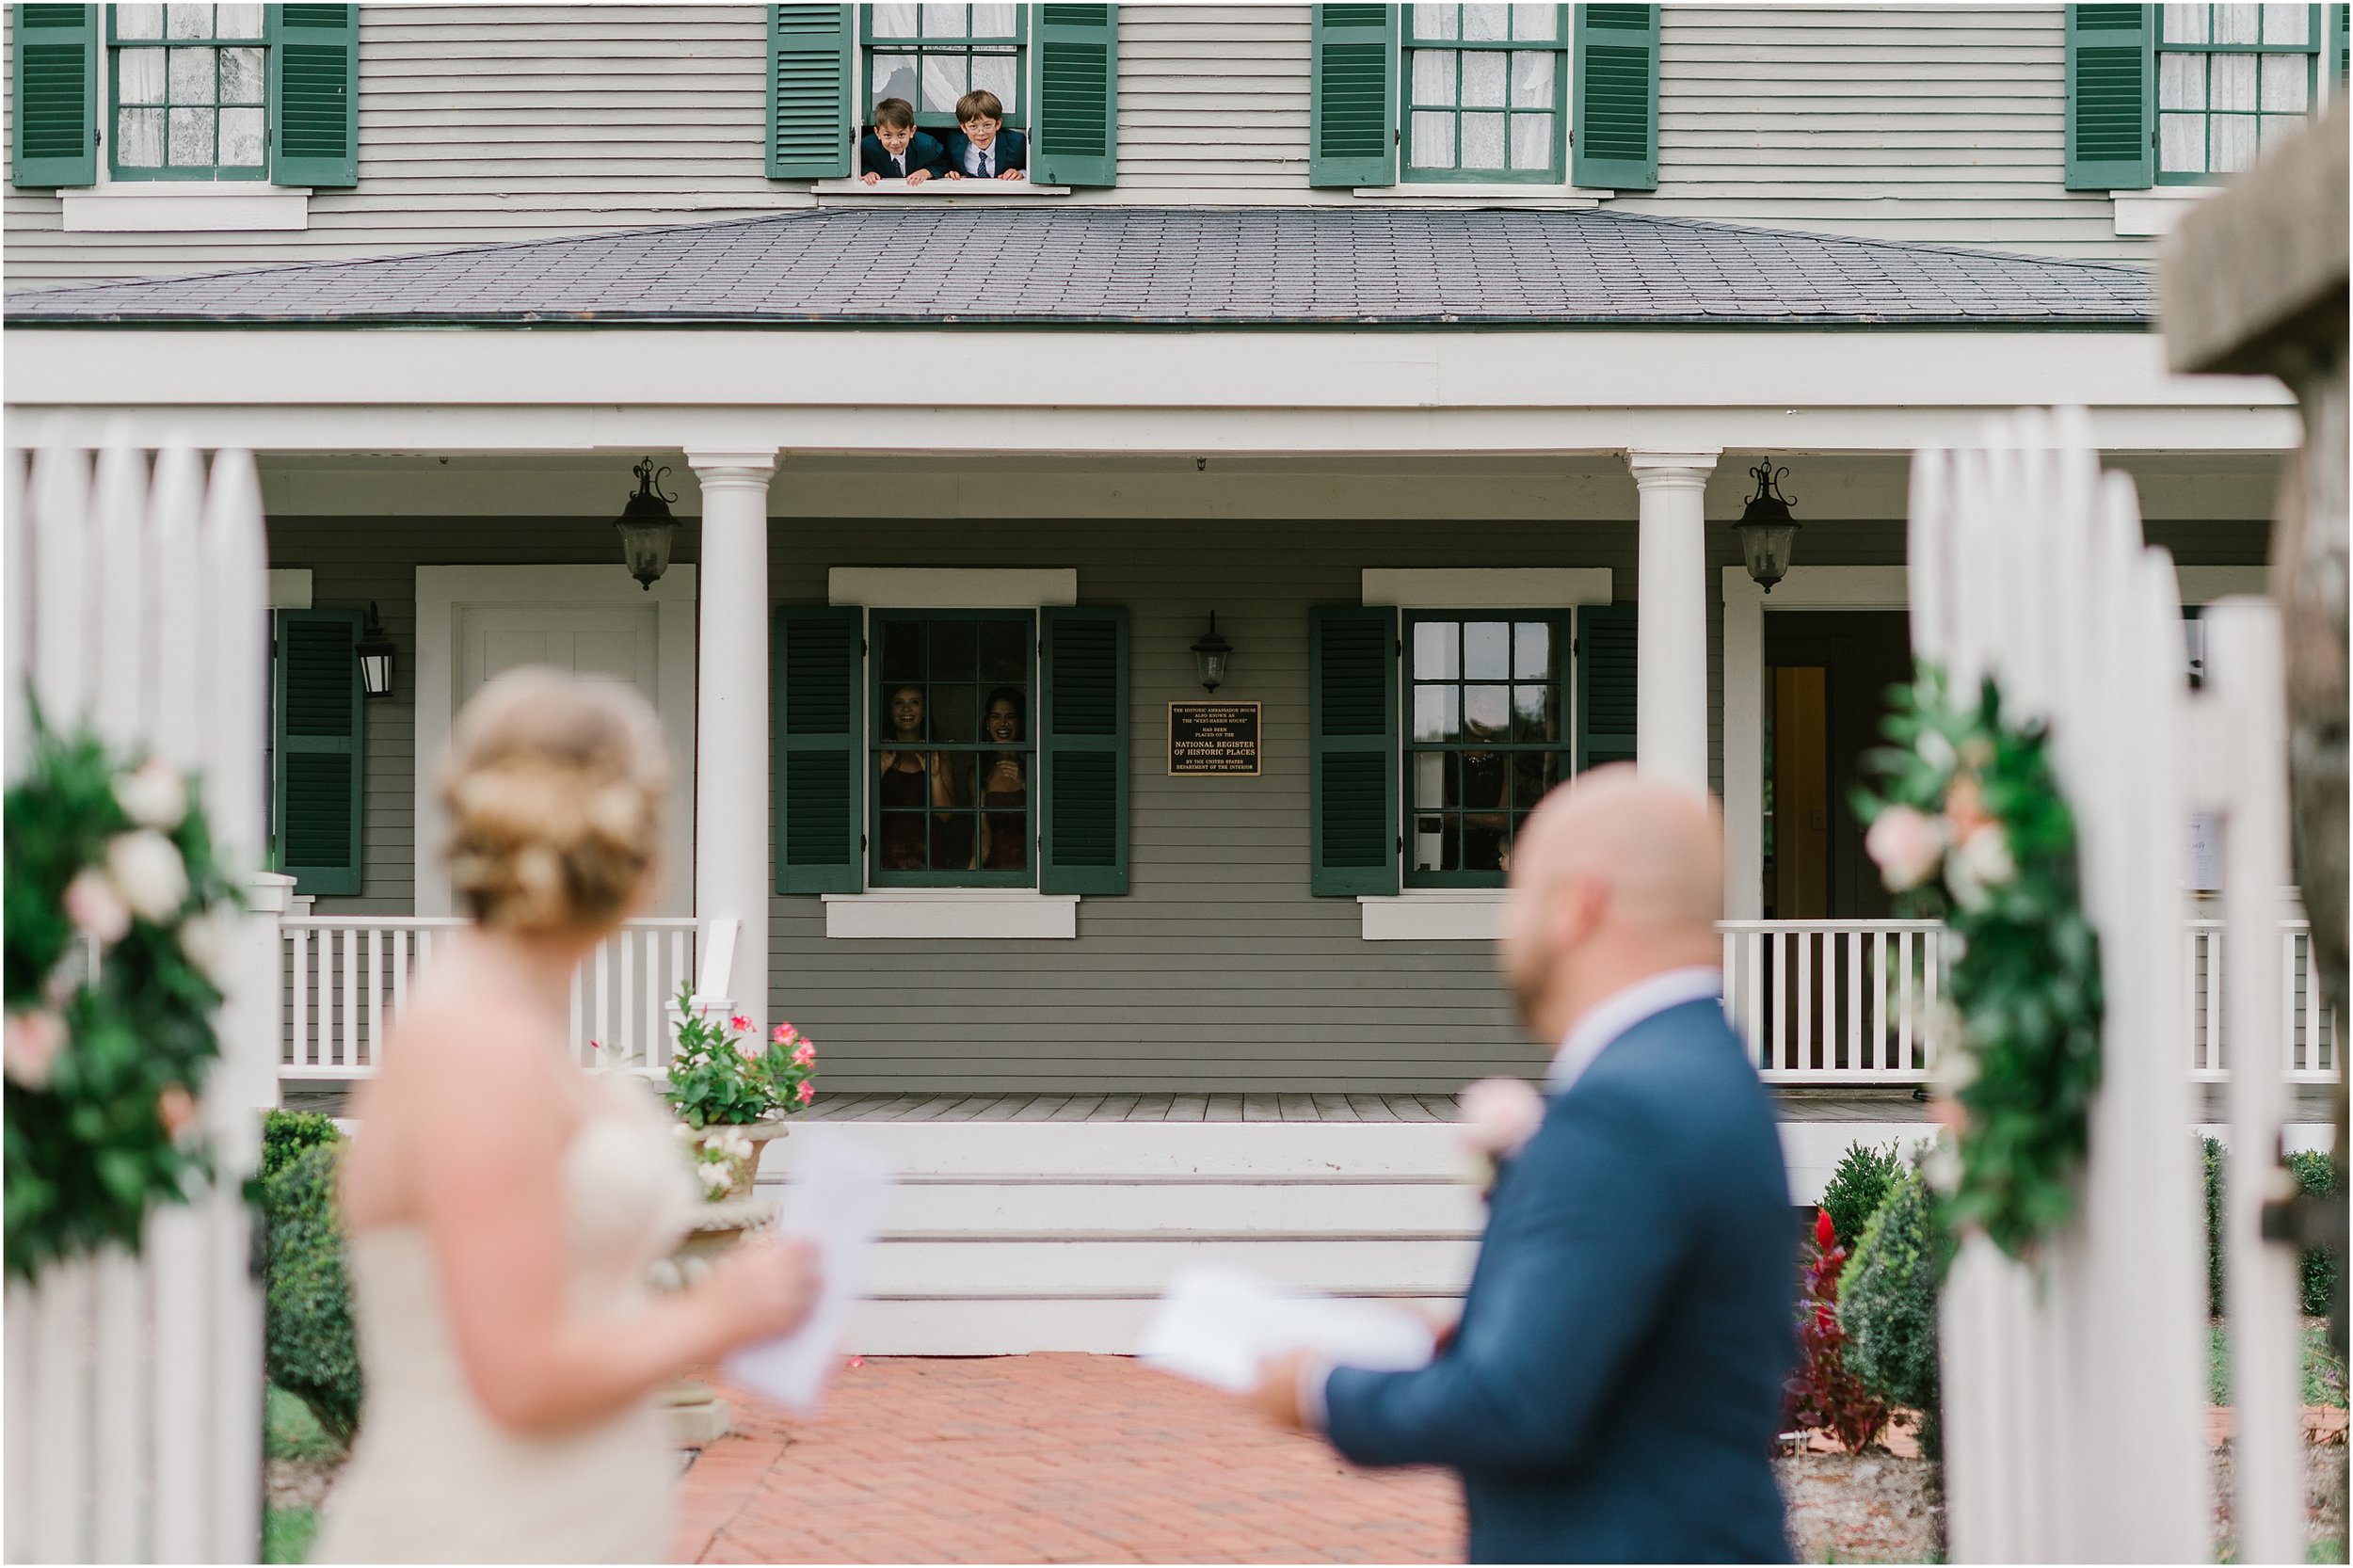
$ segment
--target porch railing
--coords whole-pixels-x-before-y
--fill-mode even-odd
[[[1919,1024],[1924,1009],[1939,996],[1946,966],[1945,927],[1934,920],[1730,920],[1721,924],[1727,1016],[1749,1048],[1751,1060],[1768,1082],[1823,1084],[1913,1084],[1925,1081],[1933,1066],[1931,1045]]]
[[[2280,995],[2281,1068],[2284,1077],[2294,1082],[2332,1083],[2337,1076],[2339,1042],[2335,1017],[2325,1004],[2313,971],[2312,932],[2308,921],[2298,919],[2279,921],[2277,972]],[[2222,995],[2224,922],[2218,920],[2195,920],[2185,922],[2184,1011],[2188,1022],[2191,1077],[2204,1082],[2229,1080]]]
[[[409,988],[466,921],[456,918],[356,915],[285,919],[285,1029],[279,1074],[283,1080],[348,1080],[374,1073],[389,1019],[405,1004]],[[696,979],[699,935],[693,918],[652,918],[631,921],[598,947],[575,975],[571,989],[570,1035],[576,1060],[584,1066],[626,1065],[643,1072],[666,1067],[671,1042],[670,1005],[681,984]]]

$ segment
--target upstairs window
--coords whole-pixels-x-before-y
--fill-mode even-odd
[[[1564,5],[1417,4],[1405,8],[1403,164],[1408,181],[1562,182],[1567,77],[1568,21]]]
[[[266,44],[263,4],[123,4],[109,8],[109,72],[114,108],[109,168],[118,180],[263,180],[267,178]]]
[[[1006,125],[1023,127],[1026,96],[1021,90],[1027,34],[1027,7],[1016,5],[879,4],[862,8],[869,88],[862,110],[870,115],[874,104],[895,97],[914,105],[919,126],[937,132],[954,132],[956,101],[968,92],[985,89],[1004,104]]]
[[[2321,43],[2320,6],[2248,4],[2163,4],[2157,53],[2158,183],[2195,183],[2237,172],[2252,164],[2264,146],[2304,123],[2315,101]]]

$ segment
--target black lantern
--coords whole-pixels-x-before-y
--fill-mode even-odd
[[[381,629],[376,604],[371,602],[362,638],[354,646],[366,698],[373,699],[386,696],[391,694],[396,647]]]
[[[1225,680],[1232,649],[1231,645],[1217,632],[1214,613],[1212,611],[1208,631],[1192,645],[1191,649],[1195,659],[1197,676],[1206,692],[1213,693]]]
[[[657,488],[659,479],[670,471],[665,467],[656,468],[649,456],[632,468],[641,486],[630,498],[624,512],[615,524],[623,543],[625,563],[632,574],[647,591],[666,570],[678,524],[667,504],[678,497],[663,495]]]
[[[1789,568],[1794,536],[1801,526],[1791,516],[1791,502],[1777,491],[1778,481],[1788,473],[1786,467],[1776,471],[1769,458],[1748,472],[1758,482],[1758,493],[1747,501],[1743,516],[1735,526],[1739,536],[1747,572],[1769,594]]]

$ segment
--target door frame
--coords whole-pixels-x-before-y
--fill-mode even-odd
[[[440,772],[456,708],[460,661],[455,639],[461,610],[651,604],[656,616],[656,708],[673,749],[674,768],[664,843],[664,873],[673,896],[664,902],[691,909],[694,835],[697,635],[696,567],[676,563],[649,588],[643,588],[617,564],[420,566],[416,569],[417,666],[414,748],[414,908],[421,917],[457,914],[440,852],[447,829],[439,796]]]

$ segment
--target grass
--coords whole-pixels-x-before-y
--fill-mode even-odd
[[[2303,1404],[2345,1407],[2347,1401],[2345,1368],[2328,1347],[2326,1323],[2308,1320],[2303,1331]],[[2215,1405],[2230,1405],[2228,1355],[2224,1322],[2217,1320],[2209,1324],[2209,1400]]]
[[[297,1398],[271,1384],[266,1390],[265,1421],[265,1456],[269,1459],[331,1463],[342,1457],[342,1448],[321,1427],[307,1406]]]
[[[266,1564],[298,1564],[304,1561],[311,1547],[318,1524],[316,1511],[306,1509],[284,1509],[270,1507],[265,1510],[264,1524],[263,1561]]]

